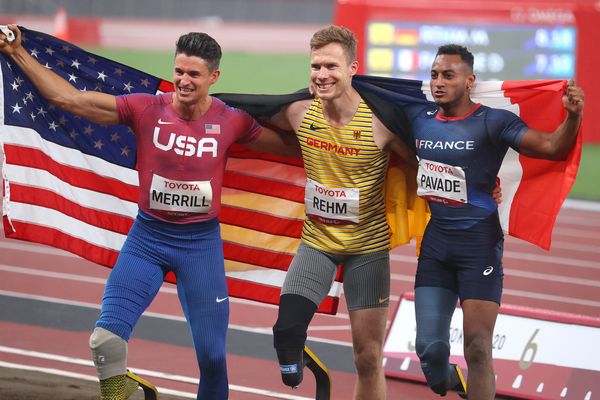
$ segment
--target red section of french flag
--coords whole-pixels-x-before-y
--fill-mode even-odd
[[[578,135],[577,143],[566,160],[561,162],[535,159],[519,155],[517,159],[523,171],[516,191],[510,202],[508,229],[509,234],[537,245],[547,250],[550,248],[552,232],[557,215],[575,180],[581,156],[582,135]],[[520,117],[532,128],[551,132],[555,130],[565,118],[566,112],[562,103],[562,96],[566,83],[563,79],[554,81],[505,81],[502,86],[504,96],[510,98],[511,104],[518,104]]]

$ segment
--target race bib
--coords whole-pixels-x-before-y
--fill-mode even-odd
[[[417,193],[420,197],[446,205],[453,206],[458,206],[468,202],[465,172],[462,168],[438,162],[420,159],[417,177],[418,188]]]
[[[153,175],[149,196],[151,209],[190,213],[208,213],[211,211],[212,197],[212,189],[209,181],[179,181],[173,180],[156,175]]]
[[[305,194],[305,207],[307,216],[312,219],[322,223],[331,225],[354,224],[359,222],[359,199],[360,193],[358,188],[329,188],[311,179],[307,179]]]

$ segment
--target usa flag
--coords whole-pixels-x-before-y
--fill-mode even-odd
[[[5,156],[2,169],[4,186],[3,221],[6,237],[37,242],[63,249],[107,267],[113,266],[137,212],[138,178],[136,167],[136,145],[133,133],[127,126],[101,126],[79,118],[49,104],[8,57],[0,54],[0,140]],[[236,145],[231,150],[224,178],[220,219],[230,296],[277,304],[285,273],[298,246],[304,215],[304,174],[301,160],[286,159],[253,152]],[[21,27],[24,47],[34,58],[81,90],[95,90],[117,95],[132,93],[153,93],[172,91],[172,84],[135,69],[87,52],[71,44],[48,35]],[[341,284],[337,280],[318,311],[335,314],[341,292]],[[220,125],[206,125],[207,134],[220,134]],[[174,275],[167,275],[167,281],[174,282]]]

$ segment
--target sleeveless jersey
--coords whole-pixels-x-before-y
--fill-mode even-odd
[[[372,124],[373,113],[362,99],[353,119],[345,126],[338,128],[332,126],[324,119],[321,100],[315,98],[301,123],[297,135],[300,142],[307,179],[305,195],[305,205],[307,217],[303,226],[302,241],[315,248],[327,252],[338,254],[362,254],[389,249],[389,230],[386,218],[384,199],[384,185],[388,161],[388,153],[379,149],[373,139]]]
[[[261,126],[245,112],[228,106],[220,100],[213,97],[211,105],[206,113],[198,120],[187,120],[180,118],[173,108],[172,92],[159,95],[135,94],[116,97],[120,122],[131,127],[136,136],[139,183],[139,195],[138,206],[144,212],[159,220],[179,224],[201,222],[217,217],[220,209],[222,182],[229,148],[235,142],[242,143],[252,141],[260,134]]]

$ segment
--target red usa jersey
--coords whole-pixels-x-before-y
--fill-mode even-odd
[[[245,112],[228,106],[213,96],[211,106],[203,116],[196,120],[184,120],[174,110],[172,92],[159,95],[135,94],[116,97],[120,123],[130,126],[136,136],[137,148],[137,164],[140,194],[138,204],[141,210],[160,220],[181,224],[204,221],[219,216],[222,182],[229,147],[234,143],[246,143],[255,139],[261,131],[260,125]]]

